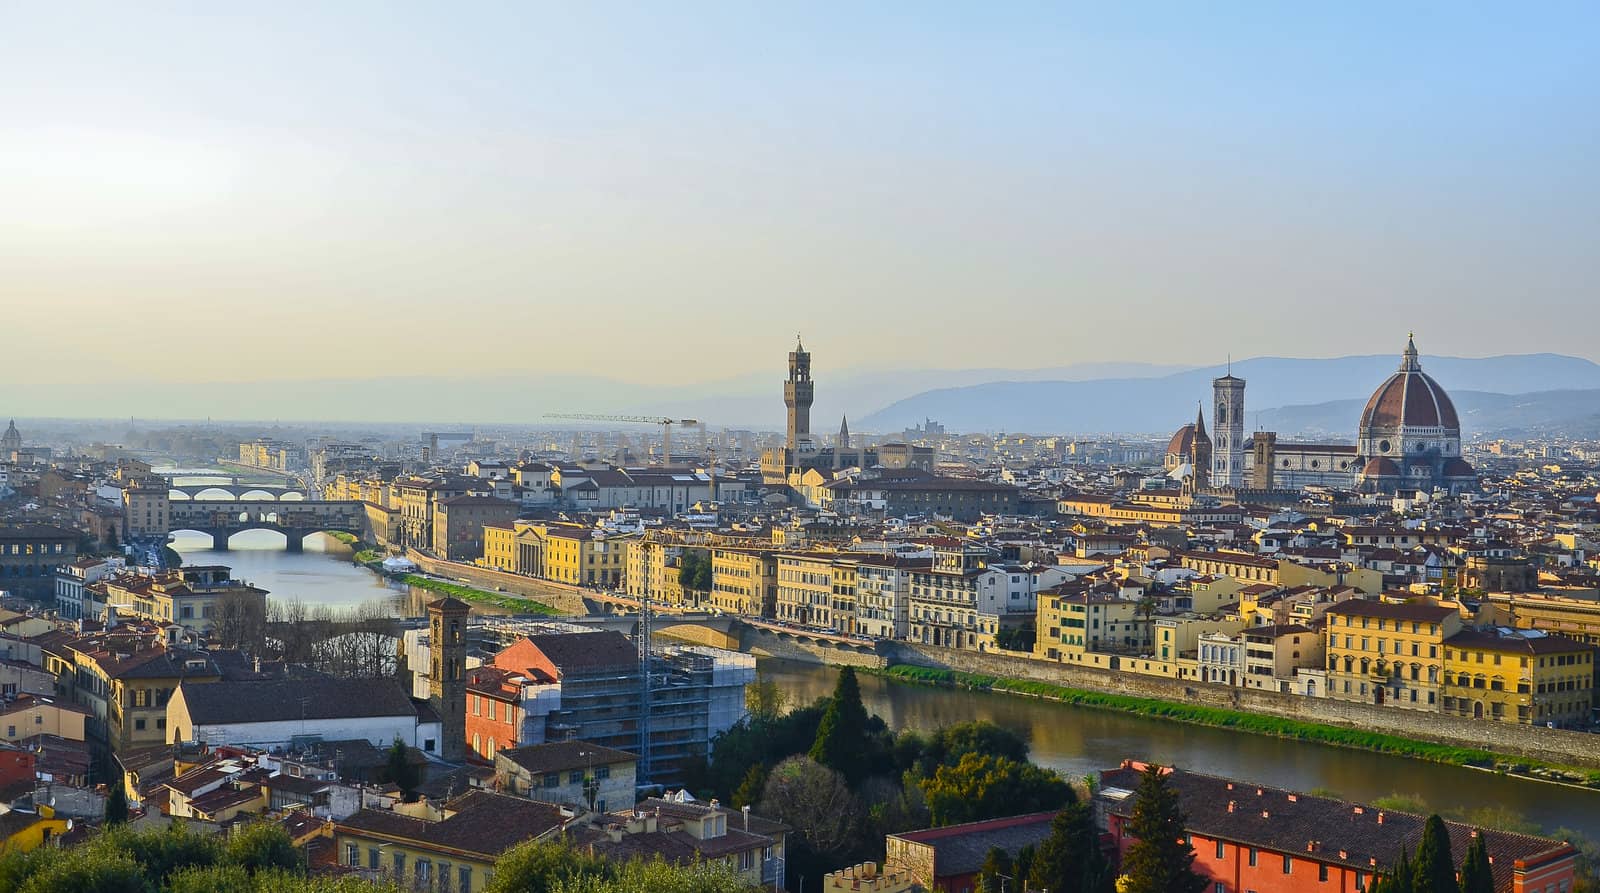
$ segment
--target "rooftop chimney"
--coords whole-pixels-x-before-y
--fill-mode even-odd
[[[751,811],[751,807],[747,804],[742,807],[741,811],[743,818],[743,828],[747,833],[749,830],[749,820]]]
[[[1377,821],[1380,825],[1384,823],[1385,819],[1384,812],[1380,811],[1377,816]]]
[[[1227,809],[1229,813],[1234,812],[1236,807],[1236,801],[1229,800]]]

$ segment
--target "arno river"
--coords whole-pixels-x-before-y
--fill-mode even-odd
[[[1154,759],[1189,769],[1303,791],[1323,787],[1358,802],[1396,793],[1417,795],[1437,809],[1500,807],[1523,815],[1548,830],[1566,826],[1600,839],[1600,793],[1505,777],[1466,769],[1324,746],[1228,732],[1003,695],[933,689],[864,676],[860,678],[866,707],[894,727],[926,730],[965,720],[986,719],[1021,732],[1031,743],[1033,760],[1074,777],[1115,765],[1125,758]],[[308,538],[305,553],[284,553],[280,535],[259,530],[235,535],[230,552],[212,552],[206,539],[180,536],[175,545],[189,564],[229,564],[237,577],[269,590],[273,598],[346,609],[379,599],[398,614],[417,615],[428,595],[396,587],[349,561],[349,548],[324,537]],[[824,667],[778,662],[762,665],[761,672],[782,685],[792,704],[808,702],[831,691],[837,671]]]

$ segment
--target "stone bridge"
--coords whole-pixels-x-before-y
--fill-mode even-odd
[[[211,536],[215,550],[227,550],[229,538],[235,533],[247,530],[273,530],[286,536],[288,552],[302,551],[304,537],[315,533],[335,531],[360,536],[364,534],[365,512],[363,504],[355,501],[335,501],[289,500],[274,502],[258,500],[227,501],[207,500],[171,501],[169,531],[190,530]]]
[[[877,655],[880,645],[873,640],[842,635],[829,631],[792,626],[757,618],[659,606],[653,618],[652,629],[655,635],[700,645],[777,657],[786,657],[784,646],[818,648],[862,655]],[[615,624],[618,631],[631,635],[637,631],[638,601],[627,597],[585,592],[585,600],[593,615],[600,615],[603,619],[588,621],[601,625]]]
[[[169,501],[174,504],[193,501],[222,501],[233,502],[256,501],[309,501],[311,494],[301,487],[232,483],[210,483],[185,485],[169,484]]]

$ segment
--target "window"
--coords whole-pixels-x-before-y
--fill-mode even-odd
[[[459,893],[471,893],[472,874],[472,870],[470,866],[460,866],[458,869]]]
[[[1282,873],[1287,875],[1292,873],[1292,858],[1289,854],[1282,857]]]
[[[1329,880],[1329,870],[1327,864],[1319,864],[1319,876],[1318,878],[1319,882],[1325,882]]]
[[[416,886],[426,890],[431,882],[432,874],[432,868],[431,861],[427,859],[420,859],[416,862],[415,869],[415,876]]]
[[[548,789],[557,788],[560,784],[560,778],[559,773],[549,773],[543,776],[543,786]]]
[[[402,852],[395,852],[392,858],[393,872],[397,877],[403,875],[405,871],[406,854]]]
[[[146,726],[146,718],[139,718],[135,720],[135,730],[145,730]]]
[[[368,868],[372,870],[378,870],[380,862],[380,849],[377,847],[368,847]]]
[[[603,766],[596,769],[594,775],[597,780],[605,780],[609,778],[610,770],[608,766]]]
[[[359,847],[355,844],[346,844],[346,864],[351,867],[359,867]]]
[[[1252,847],[1248,849],[1248,862],[1249,866],[1253,867],[1257,866],[1258,860],[1258,850]]]
[[[1221,882],[1216,882],[1214,886],[1214,893],[1227,893],[1227,888],[1225,883]]]
[[[1224,859],[1224,851],[1225,845],[1223,841],[1219,840],[1215,844],[1215,858],[1219,860]]]

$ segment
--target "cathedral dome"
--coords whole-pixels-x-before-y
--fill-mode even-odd
[[[1167,448],[1167,455],[1186,456],[1190,453],[1195,438],[1196,426],[1191,423],[1183,426],[1174,433]],[[1199,436],[1209,443],[1209,437],[1202,431]]]
[[[1390,459],[1379,457],[1368,460],[1360,474],[1364,478],[1389,477],[1397,477],[1401,474],[1398,465]]]
[[[1410,427],[1419,428],[1441,428],[1457,432],[1460,427],[1459,418],[1451,400],[1440,385],[1421,370],[1414,342],[1409,339],[1400,368],[1377,389],[1367,403],[1360,421],[1362,430]]]

